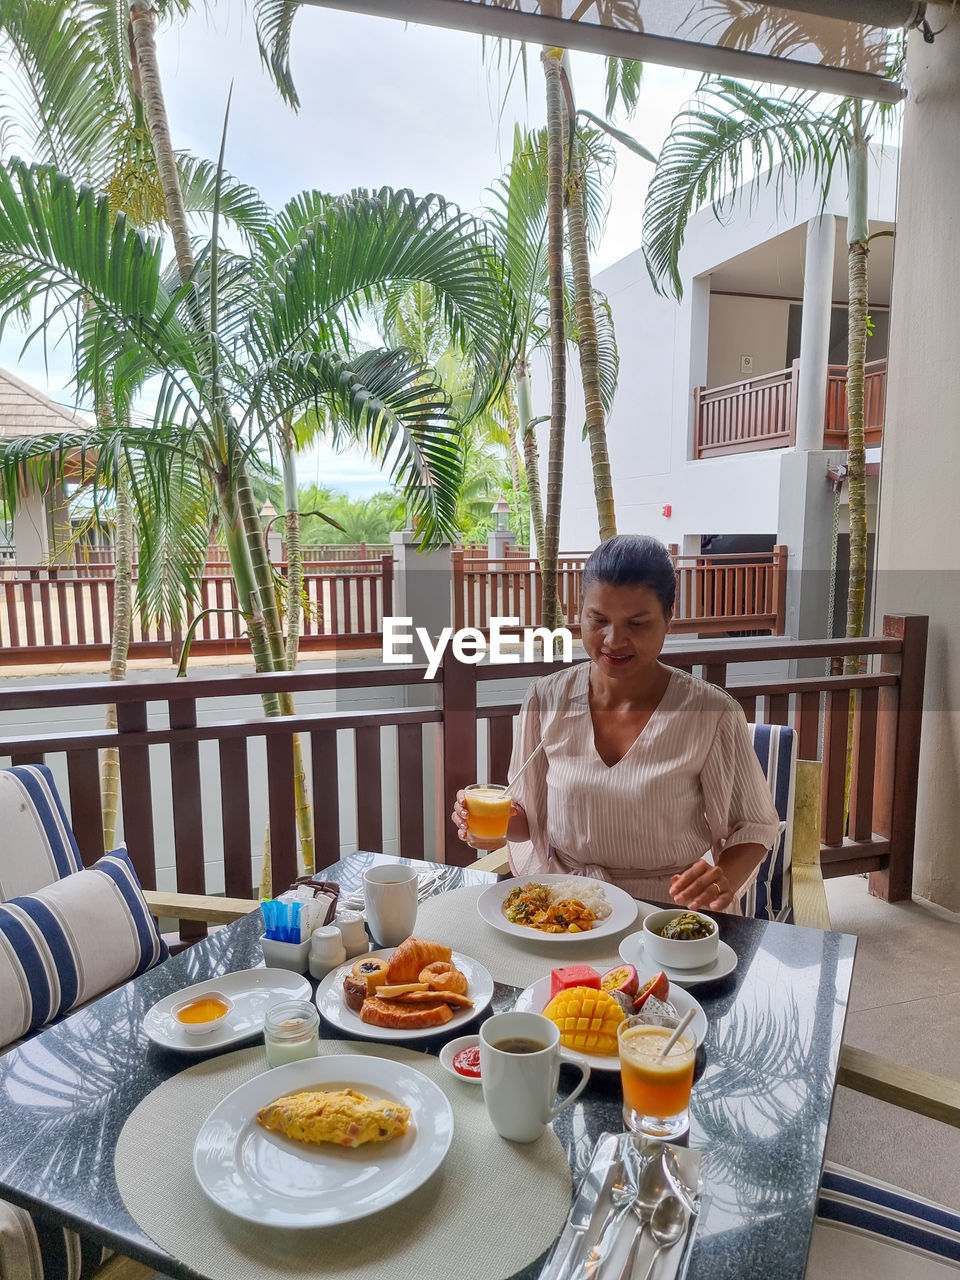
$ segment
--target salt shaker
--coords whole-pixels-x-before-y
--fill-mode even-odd
[[[314,930],[311,936],[311,946],[308,963],[311,975],[318,981],[347,960],[347,954],[339,928],[333,925],[327,925]]]
[[[334,925],[340,932],[346,952],[346,958],[351,959],[368,951],[369,943],[362,914],[358,912],[346,910],[339,913],[334,921]]]

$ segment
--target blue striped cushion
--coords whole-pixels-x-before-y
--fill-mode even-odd
[[[169,955],[144,900],[138,880],[125,849],[120,848],[91,866],[46,886],[34,894],[20,896],[0,906],[0,1048],[159,963]]]
[[[795,733],[790,727],[776,725],[750,724],[750,730],[754,748],[768,782],[781,824],[780,835],[761,865],[757,879],[745,896],[743,904],[744,915],[788,922],[792,920],[791,899],[791,851],[795,774]]]
[[[57,792],[50,770],[41,764],[0,769],[0,829],[3,833],[3,850],[0,859],[0,903],[20,895],[33,893],[54,881],[81,869],[82,863],[75,839]]]
[[[917,1273],[916,1266],[921,1256],[943,1264],[948,1269],[960,1262],[960,1213],[903,1190],[836,1165],[827,1165],[823,1173],[817,1211],[819,1221],[826,1226],[841,1228],[887,1246],[892,1251],[889,1271],[876,1272],[876,1250],[871,1252],[873,1271],[879,1280],[886,1275],[901,1277]]]

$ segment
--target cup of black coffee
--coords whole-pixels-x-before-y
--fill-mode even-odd
[[[559,1079],[560,1055],[560,1034],[556,1025],[540,1013],[508,1012],[494,1015],[480,1027],[481,1082],[485,1104],[495,1129],[502,1137],[519,1142],[532,1142],[541,1136],[547,1123],[579,1096],[589,1079],[590,1067],[574,1054],[567,1058],[580,1070],[581,1078],[571,1093],[558,1106],[555,1101]]]

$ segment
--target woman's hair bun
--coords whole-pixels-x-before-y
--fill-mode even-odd
[[[666,546],[653,536],[639,534],[620,534],[604,542],[593,551],[584,565],[582,587],[584,595],[593,581],[612,586],[644,586],[653,591],[666,613],[673,607],[676,593],[676,575],[673,561]]]

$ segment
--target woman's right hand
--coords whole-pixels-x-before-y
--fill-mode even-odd
[[[467,813],[465,802],[465,791],[461,789],[457,792],[455,804],[451,817],[457,829],[459,839],[481,852],[492,852],[504,847],[507,842],[506,838],[486,840],[475,836],[468,842]],[[511,818],[523,812],[517,804],[511,804]]]

